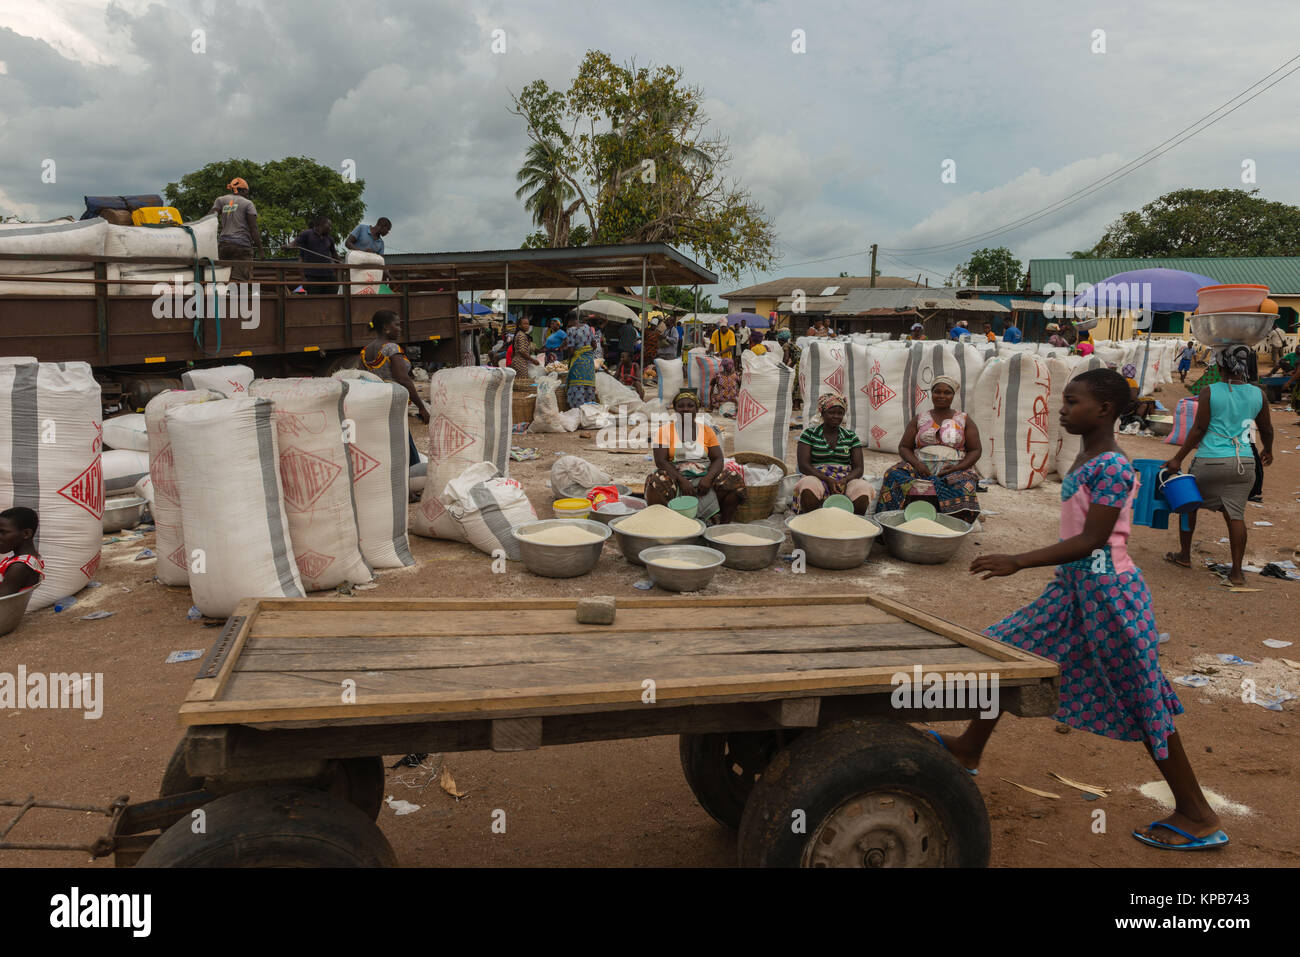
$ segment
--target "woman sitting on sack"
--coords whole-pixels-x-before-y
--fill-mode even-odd
[[[980,514],[977,496],[979,476],[973,469],[981,454],[982,448],[977,427],[965,412],[956,412],[951,407],[959,386],[956,380],[946,376],[938,376],[933,381],[930,392],[933,408],[926,412],[918,413],[908,425],[900,442],[899,452],[902,462],[886,472],[877,511],[902,510],[909,500],[933,497],[937,499],[938,512],[972,523]]]
[[[681,388],[673,399],[674,416],[660,428],[655,438],[653,452],[656,469],[645,481],[645,499],[649,505],[666,505],[680,494],[700,499],[696,518],[706,522],[718,515],[724,525],[733,521],[736,510],[745,501],[744,469],[733,460],[724,459],[718,435],[711,427],[695,421],[700,406],[695,389]]]
[[[427,425],[430,421],[430,413],[419,394],[410,374],[412,365],[397,340],[401,337],[401,321],[399,315],[391,310],[379,310],[374,315],[369,325],[376,335],[361,350],[361,364],[364,369],[386,381],[393,382],[406,390],[410,400],[417,407],[420,421]],[[408,428],[408,452],[409,464],[414,465],[420,462],[413,435]]]
[[[871,505],[871,485],[862,478],[864,471],[863,448],[859,437],[854,431],[841,426],[848,405],[844,396],[834,393],[826,393],[817,401],[822,424],[803,430],[799,438],[797,448],[798,472],[803,476],[794,488],[792,511],[799,514],[819,508],[827,495],[845,494],[853,503],[855,514],[866,515]]]

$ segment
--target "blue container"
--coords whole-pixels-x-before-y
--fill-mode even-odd
[[[1180,515],[1193,512],[1202,504],[1203,500],[1195,479],[1192,475],[1185,473],[1170,475],[1162,470],[1159,481],[1161,492],[1168,503],[1170,510]]]
[[[1169,527],[1170,506],[1163,494],[1160,485],[1160,477],[1163,470],[1163,461],[1156,459],[1133,459],[1132,464],[1138,474],[1139,488],[1133,504],[1133,524],[1158,529],[1165,529]],[[1189,529],[1188,518],[1184,515],[1179,521],[1184,531]]]

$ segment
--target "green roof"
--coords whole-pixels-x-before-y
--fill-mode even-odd
[[[1267,285],[1272,293],[1283,295],[1300,295],[1300,257],[1248,257],[1244,258],[1207,257],[1201,258],[1030,259],[1029,270],[1033,289],[1041,291],[1046,283],[1057,283],[1065,288],[1067,275],[1073,276],[1075,286],[1085,283],[1095,284],[1116,274],[1136,270],[1162,267],[1192,272],[1211,277],[1225,284],[1239,283]]]

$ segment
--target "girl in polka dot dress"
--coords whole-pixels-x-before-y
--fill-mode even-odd
[[[1134,469],[1114,441],[1114,422],[1132,400],[1125,378],[1108,369],[1081,373],[1065,387],[1060,420],[1067,432],[1082,436],[1082,450],[1063,482],[1060,540],[1056,545],[1015,555],[988,555],[977,558],[970,567],[986,580],[1034,567],[1057,566],[1056,576],[1039,599],[989,628],[985,634],[1057,662],[1061,670],[1061,706],[1056,719],[1076,728],[1120,740],[1144,742],[1175,797],[1174,813],[1132,834],[1146,845],[1177,850],[1221,847],[1229,842],[1199,786],[1173,721],[1183,709],[1156,659],[1158,636],[1148,587],[1126,551],[1136,484]],[[976,719],[959,738],[933,734],[972,774],[998,719]]]

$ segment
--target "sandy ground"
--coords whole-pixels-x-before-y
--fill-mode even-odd
[[[1159,625],[1172,639],[1161,647],[1161,663],[1169,677],[1211,671],[1207,688],[1177,687],[1187,712],[1178,722],[1203,785],[1222,797],[1233,846],[1221,854],[1181,856],[1143,848],[1128,833],[1165,812],[1140,790],[1159,776],[1142,747],[1066,729],[1050,719],[1004,718],[987,752],[978,782],[989,808],[995,866],[1253,866],[1300,864],[1300,823],[1294,813],[1295,775],[1300,747],[1296,699],[1277,712],[1240,701],[1240,676],[1253,673],[1261,691],[1300,690],[1300,673],[1279,659],[1300,659],[1300,645],[1273,651],[1262,639],[1299,639],[1300,584],[1248,575],[1253,592],[1229,593],[1208,570],[1181,570],[1160,559],[1177,542],[1175,533],[1138,527],[1129,546],[1153,593]],[[681,774],[676,738],[662,737],[550,748],[532,752],[451,754],[429,760],[451,771],[463,799],[445,793],[428,770],[404,768],[388,772],[387,793],[419,809],[401,816],[386,806],[379,821],[404,865],[632,865],[727,866],[735,864],[735,838],[698,807]],[[0,640],[0,671],[103,671],[108,705],[99,721],[60,711],[0,712],[0,797],[27,796],[101,804],[124,792],[142,800],[155,796],[163,768],[181,733],[175,715],[195,672],[195,663],[165,664],[169,651],[207,648],[217,631],[186,619],[189,591],[152,582],[153,561],[133,559],[154,535],[105,546],[97,589],[83,591],[73,610],[34,612],[18,631]],[[910,566],[873,552],[872,562],[850,573],[809,569],[806,579],[790,574],[787,563],[759,572],[720,571],[708,594],[773,595],[840,589],[888,594],[978,631],[1037,596],[1052,574],[1045,568],[982,584],[966,570],[976,553],[1019,551],[1055,540],[1060,486],[1053,481],[1033,491],[1014,493],[995,487],[983,496],[987,525],[945,566]],[[645,572],[608,552],[592,576],[568,581],[539,580],[514,564],[506,577],[491,574],[489,558],[469,546],[412,537],[416,568],[383,573],[366,597],[630,594]],[[1251,508],[1247,519],[1274,524],[1250,529],[1249,560],[1300,559],[1300,430],[1293,414],[1278,412],[1277,463],[1267,471],[1264,508]],[[517,436],[516,444],[540,448],[541,459],[512,465],[542,517],[550,516],[549,469],[559,450],[580,453],[624,481],[640,482],[649,468],[641,456],[599,453],[593,439],[572,435]],[[103,818],[33,811],[12,839],[65,840],[104,833]],[[8,852],[0,866],[72,865],[87,861],[80,853]],[[1196,556],[1227,559],[1219,516],[1202,515]],[[1155,439],[1123,436],[1120,443],[1131,457],[1164,459],[1171,449]],[[1052,772],[1111,791],[1096,801],[1050,777]],[[882,473],[893,457],[869,454],[868,472]],[[491,831],[493,809],[507,811],[507,833]],[[1217,654],[1236,654],[1258,665],[1223,666]],[[99,608],[115,614],[90,622],[78,617]],[[1055,793],[1059,798],[1039,797],[1008,781]],[[1176,386],[1161,394],[1168,406],[1185,392]],[[1105,811],[1105,833],[1096,833],[1098,809]]]

